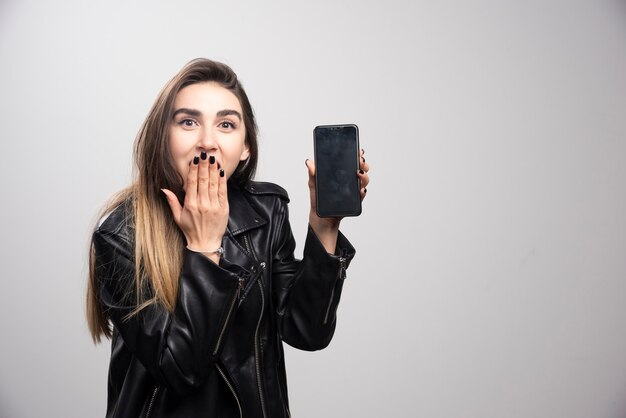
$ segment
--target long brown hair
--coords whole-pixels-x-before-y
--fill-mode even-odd
[[[249,150],[249,158],[240,162],[229,181],[242,186],[254,177],[258,158],[257,127],[252,107],[244,90],[236,75],[230,67],[222,63],[200,58],[190,62],[166,84],[157,97],[135,140],[134,151],[134,181],[128,188],[121,191],[103,209],[102,214],[108,213],[124,202],[131,202],[128,218],[135,228],[134,254],[136,306],[131,316],[154,303],[158,303],[171,312],[175,307],[184,248],[184,236],[174,221],[168,204],[160,189],[165,188],[173,191],[182,202],[184,198],[183,179],[177,171],[169,150],[169,127],[172,118],[174,101],[178,92],[185,87],[196,83],[212,81],[231,91],[239,100],[242,107],[246,135],[245,140]],[[95,263],[95,249],[92,241],[89,257],[89,273],[87,295],[87,316],[89,329],[94,342],[100,342],[102,336],[111,337],[112,331],[107,314],[103,311],[98,291]]]

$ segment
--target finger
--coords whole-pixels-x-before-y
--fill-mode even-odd
[[[225,175],[224,169],[223,168],[219,170],[218,194],[218,202],[221,207],[225,207],[228,205],[227,186],[227,181]]]
[[[218,188],[219,180],[218,165],[216,162],[215,156],[211,155],[209,158],[209,168],[208,166],[209,182],[208,193],[209,199],[212,204],[218,204]]]
[[[365,153],[363,149],[360,150],[359,169],[357,175],[360,181],[360,197],[362,202],[367,194],[367,186],[369,183],[369,177],[368,173],[370,169],[369,165],[365,160],[364,153]]]
[[[173,217],[176,223],[178,224],[180,220],[182,211],[182,207],[179,202],[175,194],[171,191],[167,189],[161,189],[165,196],[172,212]]]
[[[187,179],[185,185],[185,198],[184,203],[185,207],[191,207],[196,205],[198,183],[199,157],[195,156],[190,164],[189,170],[187,175]]]
[[[207,157],[207,153],[205,151],[201,151],[200,160],[198,174],[198,193],[197,197],[198,205],[202,208],[206,209],[210,203],[209,190],[209,185],[210,177]]]
[[[364,199],[367,192],[367,185],[368,185],[370,181],[368,173],[364,172],[363,170],[359,170],[357,173],[358,178],[359,176],[360,184],[360,196],[362,201]]]
[[[363,156],[363,151],[361,151],[361,153],[359,161],[359,169],[364,171],[367,172],[369,171],[370,167],[368,163],[366,163],[365,159]]]
[[[364,172],[363,170],[359,170],[357,173],[357,175],[360,181],[360,184],[361,188],[365,188],[369,184],[370,180],[368,173]]]

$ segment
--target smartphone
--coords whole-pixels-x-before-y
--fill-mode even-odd
[[[352,123],[347,125],[328,125],[316,126],[313,133],[314,141],[314,155],[316,170],[315,180],[316,196],[316,210],[319,217],[336,217],[357,216],[361,214],[360,181],[357,175],[359,167],[359,142],[358,127]]]

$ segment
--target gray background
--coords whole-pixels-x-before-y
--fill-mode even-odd
[[[435,1],[233,1],[67,1],[1,0],[0,5],[0,179],[2,199],[0,269],[0,417],[95,417],[104,415],[109,344],[93,347],[86,329],[84,307],[87,244],[94,217],[106,198],[130,181],[132,140],[161,86],[185,63],[198,55],[228,62],[241,77],[255,107],[261,131],[261,162],[258,179],[281,183],[291,194],[292,226],[300,243],[305,234],[308,204],[304,160],[312,156],[312,128],[319,123],[358,123],[372,178],[362,218],[346,220],[342,227],[359,251],[346,282],[335,339],[328,349],[314,354],[287,349],[287,365],[293,417],[517,417],[618,418],[626,415],[626,6],[617,0]]]

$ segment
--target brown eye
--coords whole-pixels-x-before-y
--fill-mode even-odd
[[[178,122],[178,124],[186,128],[190,128],[196,126],[197,124],[197,122],[195,120],[191,119],[182,119],[182,120]]]

